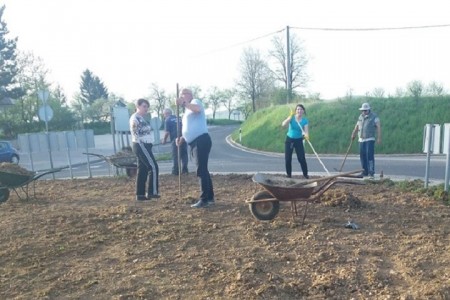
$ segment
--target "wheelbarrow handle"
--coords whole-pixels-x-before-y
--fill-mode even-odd
[[[347,177],[357,173],[360,173],[364,170],[360,169],[358,170],[351,171],[349,172],[341,173],[333,175],[322,177],[321,178],[305,180],[305,181],[289,186],[289,187],[293,187],[305,185],[316,182],[325,181],[339,177]]]
[[[90,155],[95,156],[96,156],[105,160],[107,159],[104,155],[92,153],[84,152],[82,154]]]

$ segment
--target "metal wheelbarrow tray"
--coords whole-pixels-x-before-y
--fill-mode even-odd
[[[82,153],[84,154],[98,157],[104,160],[111,165],[117,168],[125,168],[127,173],[128,177],[132,177],[136,172],[137,166],[137,158],[134,154],[130,152],[128,155],[128,153],[120,155],[115,154],[117,155],[105,156],[100,154],[90,153]]]
[[[90,153],[82,153],[88,155],[96,156],[104,160],[110,164],[114,166],[119,168],[136,167],[137,158],[136,157],[132,152],[128,155],[117,155],[105,156],[100,154]]]
[[[326,191],[332,186],[339,183],[344,184],[363,184],[362,182],[348,179],[349,178],[360,178],[353,175],[362,171],[360,170],[353,171],[315,179],[303,180],[260,173],[256,173],[253,177],[252,180],[262,186],[265,189],[253,195],[251,199],[246,201],[249,205],[249,209],[254,217],[259,220],[273,220],[278,213],[281,201],[290,201],[293,218],[298,215],[296,203],[300,201],[305,202],[302,225],[305,219],[307,211],[307,204],[318,200],[322,195]]]
[[[0,203],[7,201],[9,197],[10,193],[10,189],[14,190],[19,198],[19,199],[23,199],[18,192],[18,189],[20,189],[25,193],[27,201],[29,198],[29,191],[28,187],[30,183],[34,182],[40,178],[46,175],[53,173],[58,172],[62,170],[62,168],[56,168],[41,173],[29,172],[29,174],[21,174],[3,171],[0,171]]]

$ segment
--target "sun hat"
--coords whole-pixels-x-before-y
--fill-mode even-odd
[[[370,105],[367,103],[363,103],[361,107],[361,108],[358,109],[361,111],[366,110],[370,110]]]

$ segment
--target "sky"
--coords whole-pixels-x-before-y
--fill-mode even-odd
[[[310,80],[303,92],[309,94],[318,93],[323,100],[349,95],[363,95],[380,87],[388,94],[394,94],[397,88],[405,88],[410,81],[419,80],[426,84],[435,81],[443,85],[447,91],[450,87],[449,71],[450,67],[450,26],[417,29],[360,31],[312,30],[307,28],[353,29],[415,27],[450,24],[450,20],[445,0],[409,1],[378,0],[374,1],[350,0],[147,0],[0,0],[0,5],[6,5],[3,19],[7,24],[11,37],[18,37],[18,49],[41,58],[50,72],[49,78],[52,83],[60,85],[69,99],[79,90],[82,72],[88,68],[104,82],[109,91],[130,101],[149,95],[151,84],[155,83],[170,94],[175,94],[177,82],[181,87],[199,85],[204,92],[214,86],[222,89],[233,87],[239,76],[240,59],[245,48],[258,49],[263,56],[267,55],[274,35],[286,36],[286,27],[290,26],[290,33],[300,39],[309,58],[308,71]]]

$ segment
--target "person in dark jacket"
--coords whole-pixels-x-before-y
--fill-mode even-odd
[[[362,169],[364,170],[361,175],[364,176],[368,176],[373,180],[375,173],[375,161],[374,157],[375,149],[375,140],[379,145],[381,142],[381,125],[380,120],[376,114],[372,112],[369,103],[363,103],[360,109],[361,113],[358,118],[357,122],[354,128],[351,137],[353,141],[358,134],[360,158]]]
[[[181,120],[174,115],[172,109],[166,107],[163,112],[165,120],[165,132],[164,136],[162,140],[162,144],[167,143],[167,140],[170,140],[172,148],[172,156],[173,160],[172,175],[179,175],[179,168],[178,161],[179,163],[178,154],[178,148],[176,144],[177,132],[177,118],[179,122],[178,126],[181,133],[182,125]],[[180,152],[181,169],[182,174],[188,174],[188,152],[186,143],[182,143],[179,150]]]

